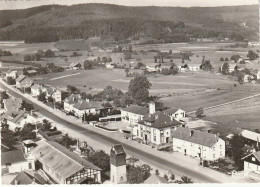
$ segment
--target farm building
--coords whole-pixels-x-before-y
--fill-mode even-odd
[[[94,184],[101,183],[101,169],[96,166],[87,160],[80,157],[76,154],[70,151],[58,143],[50,141],[42,140],[37,142],[37,146],[35,148],[32,152],[32,156],[34,157],[36,167],[43,170],[49,176],[58,184]]]
[[[255,145],[259,144],[260,140],[260,134],[252,131],[246,130],[242,130],[240,133],[240,135],[244,137],[246,140],[246,144],[251,145]]]
[[[9,99],[4,99],[3,101],[4,105],[4,109],[6,112],[9,111],[19,111],[20,107],[21,109],[22,103],[22,99],[20,98],[11,98]]]
[[[30,78],[23,75],[19,76],[16,80],[16,87],[21,89],[24,88],[30,88],[33,84],[33,80],[30,79]]]
[[[172,134],[173,140],[172,139],[173,145],[173,151],[180,152],[186,155],[188,155],[201,158],[201,159],[213,161],[214,160],[225,157],[225,141],[221,139],[218,135],[200,131],[196,130],[192,130],[187,128],[180,127],[175,130],[174,130]]]

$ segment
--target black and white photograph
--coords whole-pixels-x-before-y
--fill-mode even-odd
[[[257,185],[260,181],[260,12],[260,0],[22,0],[0,0],[0,90],[1,172],[0,185],[102,185],[174,185],[189,184],[193,185],[208,184]]]

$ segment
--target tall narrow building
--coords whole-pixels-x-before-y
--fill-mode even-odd
[[[111,148],[110,155],[110,179],[112,183],[116,184],[125,183],[127,182],[126,169],[126,154],[124,149],[122,145],[115,145]]]

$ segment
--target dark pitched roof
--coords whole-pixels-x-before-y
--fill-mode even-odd
[[[125,153],[125,151],[123,145],[119,144],[118,145],[114,145],[112,148],[118,156],[119,153],[120,154]]]
[[[47,94],[52,95],[55,91],[55,89],[50,87],[49,86],[46,90]]]
[[[26,76],[24,75],[20,75],[16,80],[16,82],[20,82],[26,78]]]
[[[90,109],[91,108],[95,108],[95,107],[91,105],[91,104],[84,100],[82,100],[77,103],[73,105],[73,107],[79,110]]]
[[[164,178],[154,174],[153,174],[143,182],[145,183],[143,184],[155,184],[168,183],[168,181]]]
[[[74,104],[79,102],[80,98],[81,97],[77,94],[73,94],[69,96],[70,97],[65,98],[64,102],[71,104]]]
[[[177,129],[173,131],[172,136],[174,138],[179,139],[190,142],[205,146],[210,147],[215,144],[215,143],[219,138],[217,135],[205,132],[204,132],[197,130],[187,129],[189,128],[178,127]],[[192,136],[191,134],[192,132]]]
[[[36,172],[28,170],[26,171],[21,171],[10,183],[10,184],[15,185],[15,181],[19,182],[18,183],[18,185],[35,184],[49,184],[49,182],[47,181],[40,175]]]
[[[20,82],[20,86],[23,87],[31,87],[33,83],[33,80],[27,77],[21,81]]]
[[[130,112],[135,114],[144,115],[148,114],[149,110],[145,107],[134,105],[132,105],[124,109],[121,110],[125,111]]]
[[[61,145],[55,142],[42,140],[37,142],[37,147],[32,151],[32,155],[33,155],[42,163],[46,165],[53,170],[59,175],[62,177],[67,178],[84,168],[89,168],[97,170],[102,170],[90,162],[82,158],[76,154],[70,151]]]
[[[146,122],[150,122],[152,127],[159,129],[169,127],[177,126],[181,124],[181,123],[173,119],[167,115],[161,112],[156,112],[153,114],[149,114],[145,115],[143,120],[138,123],[140,123],[145,125]]]
[[[14,163],[19,162],[26,161],[26,160],[22,151],[20,150],[15,150],[13,151],[3,152],[1,156],[1,165],[4,165],[8,163]]]

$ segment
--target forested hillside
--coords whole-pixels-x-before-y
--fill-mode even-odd
[[[64,6],[56,5],[41,6],[23,10],[6,10],[0,11],[0,40],[24,40],[29,43],[34,42],[47,42],[56,41],[62,39],[76,39],[80,38],[84,39],[95,36],[105,37],[106,36],[112,37],[116,40],[125,40],[130,37],[139,36],[149,36],[169,42],[176,42],[189,41],[189,38],[196,37],[228,37],[237,41],[256,38],[258,29],[258,15],[259,10],[257,5],[207,8],[195,7],[191,8],[171,7],[128,7],[115,5],[101,4],[85,4],[83,5]]]

